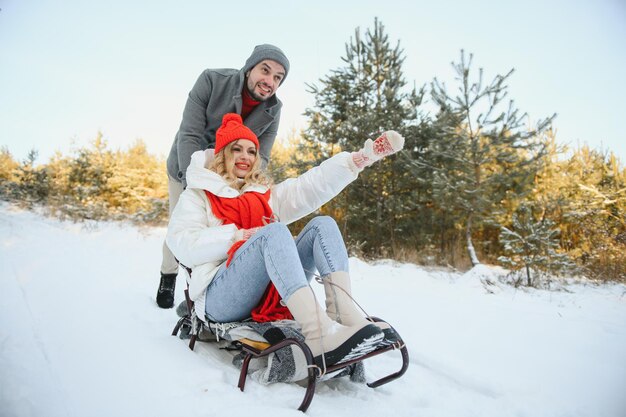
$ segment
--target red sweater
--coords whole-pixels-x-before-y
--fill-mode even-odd
[[[255,101],[250,95],[245,85],[242,92],[242,109],[241,113],[242,119],[246,119],[248,115],[252,112],[253,109],[261,103],[260,101]]]

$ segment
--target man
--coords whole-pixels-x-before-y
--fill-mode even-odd
[[[258,137],[263,165],[267,166],[279,125],[282,103],[274,94],[287,76],[289,69],[289,61],[282,51],[273,45],[263,44],[255,47],[251,55],[240,70],[232,69],[207,69],[200,76],[191,90],[183,112],[183,118],[167,160],[169,203],[170,215],[186,185],[185,173],[194,152],[215,147],[215,131],[220,127],[224,113],[237,113],[241,115],[245,125]],[[171,308],[173,304],[178,265],[172,253],[164,242],[161,270],[161,278],[156,298],[157,304],[162,308]]]

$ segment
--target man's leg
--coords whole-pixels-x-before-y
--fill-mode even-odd
[[[164,240],[162,247],[162,252],[161,277],[156,298],[157,304],[162,308],[172,308],[174,301],[175,287],[178,268],[178,265],[174,256]],[[182,183],[172,179],[168,174],[169,213],[170,217],[183,191]]]

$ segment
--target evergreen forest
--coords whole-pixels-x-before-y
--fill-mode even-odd
[[[569,148],[559,144],[555,133],[556,114],[532,121],[508,94],[514,71],[490,76],[475,63],[474,55],[461,50],[450,66],[456,84],[448,85],[436,79],[417,87],[402,70],[406,54],[399,41],[391,41],[382,23],[375,19],[373,27],[363,31],[358,27],[345,46],[341,65],[307,86],[315,104],[306,109],[307,127],[275,142],[269,171],[276,181],[298,174],[341,151],[358,150],[366,139],[374,139],[388,128],[399,131],[406,139],[405,150],[374,165],[320,211],[337,219],[352,254],[368,259],[388,258],[431,266],[442,266],[465,270],[480,263],[497,264],[509,270],[512,285],[540,286],[558,276],[583,275],[596,280],[626,282],[626,169],[613,153],[584,146]],[[34,149],[25,160],[17,161],[6,146],[0,150],[0,199],[29,208],[43,209],[49,215],[72,220],[120,220],[152,225],[167,224],[167,179],[164,158],[150,153],[141,139],[122,150],[111,150],[100,133],[89,145],[75,149],[66,155],[58,153],[45,163],[37,163],[37,153]],[[305,222],[305,218],[292,227],[295,234]]]

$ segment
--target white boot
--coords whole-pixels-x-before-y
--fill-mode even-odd
[[[326,296],[326,312],[329,317],[337,322],[347,326],[361,326],[368,323],[372,323],[379,327],[384,333],[384,344],[389,344],[397,342],[400,338],[389,324],[385,322],[372,322],[365,318],[361,310],[357,308],[352,298],[351,283],[350,277],[348,273],[343,271],[338,271],[331,273],[323,278],[323,282]]]
[[[301,325],[302,332],[305,337],[305,342],[311,350],[317,364],[320,365],[324,363],[328,366],[353,359],[375,350],[383,338],[383,334],[379,328],[367,322],[362,325],[350,326],[340,325],[329,318],[318,303],[311,288],[307,286],[295,291],[285,303],[297,322]]]

